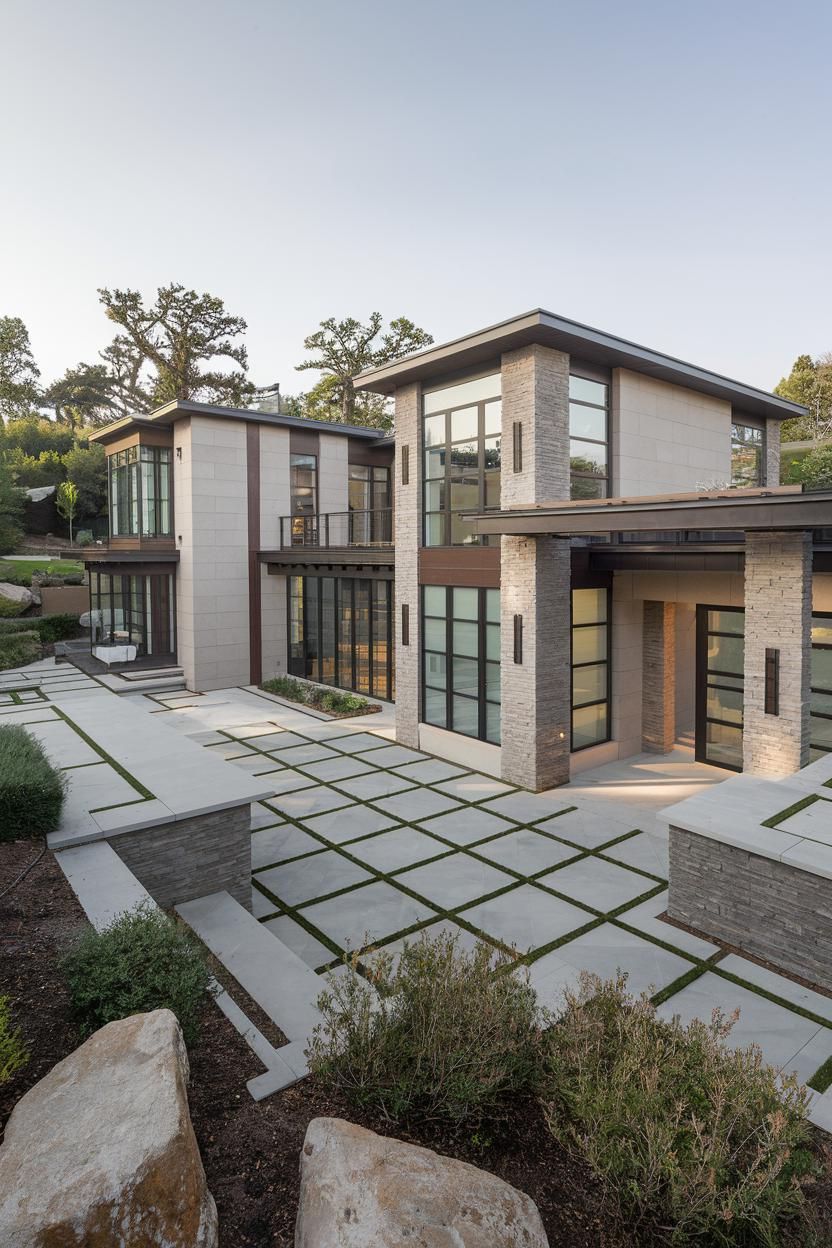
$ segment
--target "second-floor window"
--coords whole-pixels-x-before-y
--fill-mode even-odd
[[[756,487],[763,485],[763,432],[761,428],[741,423],[731,423],[731,484],[733,488]]]
[[[112,536],[170,536],[172,532],[171,499],[171,448],[136,445],[112,454],[108,460],[110,503],[110,530]]]
[[[389,543],[392,539],[392,515],[390,497],[390,468],[386,466],[375,466],[350,464],[348,487],[349,519],[349,544],[362,544]]]
[[[576,376],[570,376],[569,383],[570,481],[570,498],[575,499],[603,498],[609,496],[609,433],[608,388],[606,384]]]
[[[290,458],[290,508],[292,519],[292,530],[293,542],[303,544],[313,540],[312,531],[316,521],[317,505],[317,455],[291,453]]]
[[[424,440],[424,503],[425,521],[424,544],[428,546],[488,544],[489,538],[474,534],[472,525],[457,514],[462,510],[500,509],[501,441],[501,374],[497,373],[424,393],[423,400]]]

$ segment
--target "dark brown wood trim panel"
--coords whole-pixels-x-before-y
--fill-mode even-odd
[[[316,431],[291,428],[290,433],[290,453],[297,454],[308,454],[319,455],[320,434]]]
[[[348,449],[348,463],[356,465],[386,467],[392,467],[394,460],[394,446],[378,447],[350,439]]]
[[[419,584],[467,587],[500,588],[500,547],[488,547],[432,547],[419,549]]]
[[[262,676],[261,570],[258,556],[260,540],[260,425],[249,421],[246,425],[247,480],[248,559],[249,563],[249,631],[250,653],[250,682],[258,685]]]
[[[105,454],[109,456],[117,452],[139,444],[148,446],[171,447],[173,443],[172,429],[167,428],[141,428],[125,434],[122,438],[105,444]]]

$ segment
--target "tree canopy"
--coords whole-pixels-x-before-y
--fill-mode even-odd
[[[815,360],[808,354],[797,357],[788,376],[782,378],[775,388],[774,393],[810,408],[807,417],[797,417],[783,422],[781,434],[783,442],[809,440],[817,441],[832,438],[832,353],[826,353]]]
[[[39,389],[38,380],[40,373],[33,356],[27,328],[20,317],[2,316],[0,320],[0,418],[9,419],[27,415],[37,406],[39,399]]]
[[[391,320],[386,331],[382,333],[384,321],[381,313],[373,312],[366,326],[353,318],[337,321],[334,317],[322,321],[318,330],[304,338],[304,349],[314,355],[297,366],[298,371],[313,369],[323,372],[323,377],[307,396],[304,413],[314,419],[335,419],[348,424],[369,424],[376,427],[389,428],[391,418],[384,400],[378,396],[357,394],[353,382],[356,375],[367,369],[380,366],[431,344],[433,337],[404,316]]]

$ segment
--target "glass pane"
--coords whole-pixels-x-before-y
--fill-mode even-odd
[[[425,447],[431,447],[443,445],[446,439],[445,428],[445,415],[427,416],[424,421],[424,441]]]
[[[498,469],[497,471],[486,472],[484,479],[485,483],[485,508],[499,508],[501,500],[501,473]]]
[[[832,719],[824,719],[813,715],[810,720],[810,739],[813,745],[822,747],[827,750],[832,750]]]
[[[427,482],[425,488],[425,506],[427,512],[440,511],[444,508],[445,485],[444,478],[442,480]]]
[[[607,724],[607,705],[603,703],[596,706],[574,709],[572,715],[572,749],[577,750],[606,740],[608,735]]]
[[[736,675],[741,675],[744,670],[744,639],[740,637],[729,637],[710,635],[707,640],[708,647],[707,660],[707,666],[709,670],[730,672]]]
[[[426,615],[435,616],[444,618],[446,613],[446,587],[424,586],[424,610]]]
[[[607,388],[605,384],[574,376],[570,376],[569,383],[569,398],[604,406],[606,405]]]
[[[744,631],[744,613],[727,609],[709,610],[707,614],[708,618],[707,628],[712,632],[729,633],[743,637]]]
[[[606,625],[580,627],[572,630],[572,660],[573,664],[597,661],[607,659],[607,629]]]
[[[479,665],[476,659],[459,658],[455,657],[453,661],[453,689],[455,693],[466,694],[474,698],[478,697],[479,685]]]
[[[486,470],[499,468],[501,465],[501,435],[489,437],[484,440],[484,466]]]
[[[607,480],[602,477],[592,477],[572,476],[570,483],[570,498],[574,500],[597,499],[607,497]]]
[[[489,660],[493,660],[499,662],[501,655],[500,625],[487,624],[486,629],[486,656]]]
[[[338,680],[343,687],[352,688],[354,683],[352,664],[353,625],[352,598],[352,581],[346,578],[340,578],[338,592],[339,606]]]
[[[305,587],[305,600],[304,604],[305,618],[306,676],[313,680],[319,680],[318,597],[319,581],[314,578],[306,578]]]
[[[478,627],[476,623],[454,621],[453,628],[453,643],[452,648],[454,654],[465,655],[476,657],[479,651],[478,640]]]
[[[424,696],[424,708],[425,722],[442,727],[447,727],[446,692],[426,688]]]
[[[501,698],[501,671],[499,663],[487,662],[485,665],[485,672],[486,694],[487,699],[493,702],[499,702]]]
[[[708,718],[723,720],[741,725],[743,718],[743,690],[730,690],[709,686],[707,690],[707,699],[706,714]]]
[[[425,475],[426,479],[443,477],[445,473],[445,467],[446,453],[444,448],[425,451]]]
[[[387,637],[389,620],[388,601],[389,583],[375,580],[372,584],[373,610],[373,642],[372,665],[373,692],[375,696],[384,697],[389,696],[387,679],[388,645]]]
[[[443,514],[430,514],[426,516],[426,523],[425,542],[426,546],[439,546],[444,544],[445,518]]]
[[[823,713],[827,715],[832,715],[832,692],[826,692],[812,691],[810,701],[811,709],[813,713]]]
[[[497,373],[469,381],[465,381],[423,394],[424,413],[437,412],[467,403],[476,403],[483,400],[499,398],[501,394],[501,373]]]
[[[492,703],[486,703],[486,738],[490,743],[501,744],[501,708],[498,704]]]
[[[322,607],[321,622],[322,640],[320,660],[320,678],[323,683],[335,684],[335,580],[331,577],[326,577],[321,580],[322,596]]]
[[[608,590],[602,589],[577,589],[572,592],[572,617],[574,625],[605,622],[607,617],[607,610]]]
[[[479,420],[478,415],[478,408],[472,407],[454,411],[450,416],[450,441],[455,442],[471,439],[476,440],[478,436]]]
[[[451,473],[470,472],[471,469],[478,470],[478,456],[477,443],[473,441],[458,444],[451,447],[450,455]]]
[[[477,736],[479,731],[479,705],[477,700],[454,696],[452,699],[453,731],[472,736]]]
[[[596,443],[584,442],[574,438],[570,438],[570,467],[573,472],[584,472],[605,475],[607,464],[607,449],[605,445],[600,445]]]
[[[812,649],[811,654],[811,686],[832,691],[832,650]]]
[[[446,644],[446,626],[444,620],[439,620],[426,618],[424,622],[424,645],[426,649],[435,650],[444,652]]]
[[[371,582],[364,580],[355,580],[355,617],[354,622],[356,685],[357,690],[362,693],[370,693],[370,653],[371,649],[370,628],[370,590]]]
[[[446,685],[447,671],[447,661],[444,655],[432,653],[426,653],[424,659],[425,683],[431,686],[444,689]]]
[[[497,589],[487,589],[485,594],[486,600],[486,620],[490,622],[500,624],[500,591]]]
[[[608,670],[606,664],[599,664],[594,666],[574,668],[572,676],[572,702],[575,707],[607,699],[607,674]]]
[[[595,408],[590,408],[572,403],[569,409],[569,426],[570,434],[574,437],[595,439],[601,441],[606,441],[606,412]]]
[[[706,756],[708,761],[734,767],[742,767],[742,728],[710,723],[706,723]]]
[[[452,511],[465,510],[477,510],[479,506],[479,485],[477,477],[466,477],[452,480],[450,486],[450,507]]]
[[[477,620],[479,612],[479,590],[473,589],[455,588],[452,594],[452,613],[455,619]]]
[[[832,617],[817,614],[812,616],[812,643],[819,643],[832,644]]]
[[[451,513],[450,520],[451,545],[476,545],[480,544],[481,539],[474,531],[473,523]]]
[[[494,402],[485,404],[484,411],[484,431],[486,436],[501,432],[501,401]]]

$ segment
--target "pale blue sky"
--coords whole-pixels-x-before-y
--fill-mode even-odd
[[[275,0],[0,0],[0,313],[24,317],[46,381],[106,345],[113,333],[97,303],[96,286],[134,286],[149,294],[172,279],[223,296],[229,310],[247,317],[252,379],[294,392],[312,379],[295,371],[304,338],[324,316],[408,315],[443,341],[538,305],[768,388],[800,352],[831,350],[832,163],[830,159],[832,6],[824,2],[751,0],[582,0],[572,3],[365,0],[286,3]]]

